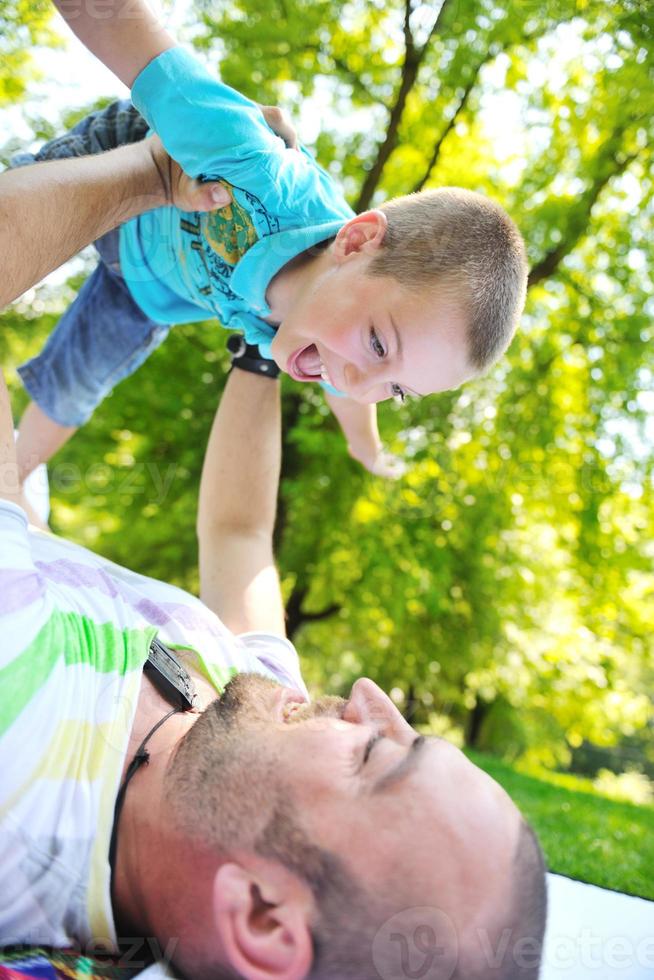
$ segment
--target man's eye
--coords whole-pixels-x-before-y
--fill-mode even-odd
[[[365,765],[368,760],[371,753],[376,744],[383,739],[383,735],[379,733],[375,733],[371,737],[366,744],[361,764],[361,769]]]
[[[370,345],[373,352],[377,357],[382,358],[386,356],[386,352],[383,345],[379,339],[374,328],[371,328],[370,335]]]
[[[398,399],[402,402],[404,402],[406,398],[406,393],[402,387],[395,383],[391,383],[391,392],[393,397]]]

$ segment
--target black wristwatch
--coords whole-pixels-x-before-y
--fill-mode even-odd
[[[242,334],[234,333],[227,338],[227,348],[232,356],[232,368],[237,368],[274,379],[279,376],[280,370],[274,360],[263,358],[257,345],[247,344]]]

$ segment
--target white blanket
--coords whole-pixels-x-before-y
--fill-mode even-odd
[[[654,903],[551,874],[548,876],[549,912],[541,980],[654,980]]]

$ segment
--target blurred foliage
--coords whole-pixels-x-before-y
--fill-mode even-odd
[[[54,8],[48,0],[0,0],[0,106],[14,104],[24,98],[28,82],[39,75],[32,54],[33,45],[57,44],[57,36],[49,27]]]
[[[524,0],[503,5],[492,0],[448,0],[442,5],[370,0],[279,0],[263,6],[253,0],[197,0],[191,11],[193,41],[229,82],[262,101],[284,103],[303,118],[321,116],[315,149],[358,207],[422,187],[456,184],[489,194],[510,209],[526,236],[532,269],[526,316],[508,355],[488,376],[456,392],[379,409],[385,440],[411,461],[402,481],[386,485],[353,465],[318,390],[285,381],[285,459],[277,537],[291,630],[313,687],[345,692],[362,672],[375,678],[414,722],[529,764],[562,765],[589,746],[602,751],[596,770],[625,744],[630,769],[654,765],[654,719],[651,696],[654,677],[653,450],[645,427],[653,406],[652,303],[654,24],[647,0]],[[123,384],[52,465],[54,528],[133,568],[197,589],[194,520],[202,453],[225,376],[224,334],[214,325],[178,327],[136,376]],[[35,353],[73,291],[74,279],[65,289],[33,291],[2,315],[0,347],[5,365]]]

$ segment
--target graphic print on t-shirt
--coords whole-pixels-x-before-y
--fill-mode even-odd
[[[228,300],[238,299],[231,289],[229,283],[233,270],[243,256],[260,238],[251,214],[256,214],[263,238],[279,230],[279,221],[266,210],[258,197],[221,179],[220,183],[228,190],[233,202],[226,207],[205,213],[194,213],[192,217],[180,215],[180,228],[184,236],[191,236],[190,249],[197,259],[191,273],[199,293],[204,296],[209,296],[215,291]],[[185,266],[183,249],[179,257],[181,264]],[[245,202],[245,206],[238,201],[237,193]]]

